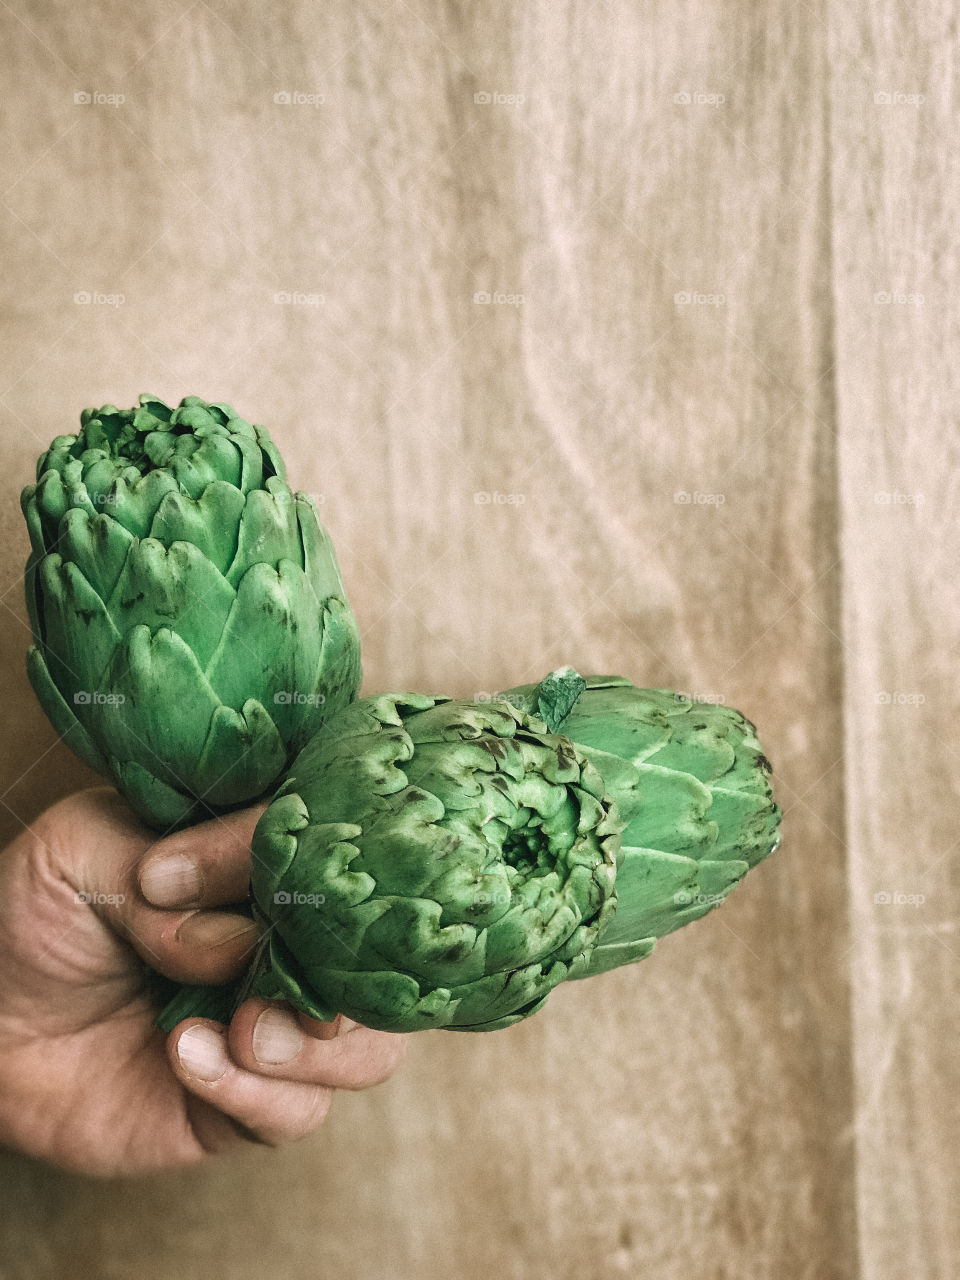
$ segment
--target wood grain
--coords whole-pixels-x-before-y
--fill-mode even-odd
[[[939,145],[951,113],[942,37],[884,1],[867,16],[827,6],[555,0],[263,5],[241,0],[99,6],[95,17],[59,1],[11,0],[0,10],[12,117],[6,126],[3,436],[2,690],[12,732],[0,742],[3,835],[91,777],[56,744],[26,684],[20,574],[27,544],[14,501],[38,451],[89,403],[132,403],[138,391],[227,399],[278,436],[295,482],[320,500],[363,631],[366,691],[403,686],[470,695],[534,678],[562,662],[726,700],[757,722],[785,812],[783,848],[717,914],[665,941],[644,965],[560,989],[537,1018],[495,1035],[417,1035],[402,1073],[379,1091],[339,1098],[322,1133],[287,1151],[248,1150],[198,1170],[103,1186],[2,1155],[0,1277],[46,1280],[69,1252],[75,1275],[344,1277],[664,1278],[719,1280],[893,1280],[948,1276],[956,1258],[955,1094],[957,945],[950,898],[956,693],[946,682],[960,611],[948,517],[958,493],[951,382],[954,160]],[[891,91],[927,93],[922,115],[866,102],[889,78]],[[923,908],[874,906],[878,891],[927,893]],[[924,492],[922,506],[874,504],[875,489]],[[873,304],[883,290],[927,293],[926,307]],[[122,106],[74,106],[76,90],[125,94]],[[879,690],[925,692],[923,706],[877,704]],[[117,307],[73,303],[80,289],[125,295]],[[277,92],[323,95],[317,106],[274,103]],[[324,295],[316,305],[277,305],[280,292]]]
[[[858,1214],[863,1275],[869,1280],[896,1275],[943,1280],[960,1272],[960,1231],[954,1210],[960,1191],[956,1153],[960,1140],[956,1063],[960,1039],[960,943],[956,926],[960,895],[956,820],[959,700],[956,677],[960,588],[954,568],[960,549],[957,518],[960,441],[957,431],[957,298],[960,276],[952,207],[960,173],[955,157],[941,143],[957,112],[947,50],[956,51],[957,21],[953,8],[939,4],[920,16],[886,4],[868,14],[839,13],[831,29],[831,58],[836,86],[832,128],[838,417],[844,569],[846,795],[853,950]]]

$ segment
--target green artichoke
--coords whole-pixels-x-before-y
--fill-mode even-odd
[[[287,487],[283,461],[266,430],[242,420],[231,407],[188,396],[173,410],[154,397],[140,396],[140,408],[85,410],[78,435],[59,435],[38,461],[37,479],[21,496],[32,545],[26,573],[26,593],[34,640],[27,659],[30,681],[55,729],[87,764],[113,781],[140,815],[156,829],[171,829],[250,802],[268,792],[320,724],[354,699],[360,682],[359,638],[331,544],[310,498]]]
[[[671,690],[638,688],[622,676],[581,676],[565,667],[538,684],[515,687],[500,694],[526,712],[543,717],[554,731],[567,735],[599,771],[609,792],[632,815],[622,835],[622,861],[617,874],[617,912],[602,934],[586,969],[570,976],[591,976],[648,955],[658,939],[718,906],[752,867],[779,847],[781,810],[772,797],[769,763],[763,754],[753,724],[737,711],[720,704],[697,702]]]
[[[638,689],[622,676],[584,678],[565,667],[535,685],[519,686],[488,702],[460,702],[414,694],[387,694],[359,701],[325,724],[300,755],[256,829],[253,844],[253,911],[264,930],[260,953],[244,983],[228,988],[183,988],[159,1018],[166,1031],[189,1014],[226,1020],[248,994],[284,999],[303,1012],[326,1020],[341,1012],[371,1027],[402,1032],[434,1027],[490,1031],[535,1013],[557,982],[601,973],[648,956],[658,939],[719,905],[750,868],[778,847],[780,815],[754,728],[739,712],[660,689]]]
[[[360,700],[325,723],[299,756],[254,833],[252,890],[255,915],[265,928],[262,951],[234,1004],[251,994],[284,999],[311,1016],[327,1020],[341,1012],[372,1028],[397,1031],[442,1028],[492,1031],[532,1014],[559,982],[586,969],[597,938],[614,913],[620,819],[597,771],[571,743],[503,701],[480,704],[418,694],[385,694]],[[189,1012],[218,1016],[187,989],[160,1021],[167,1029]]]

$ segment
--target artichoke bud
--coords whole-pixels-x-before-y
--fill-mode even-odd
[[[187,396],[176,409],[151,396],[141,396],[138,409],[85,409],[78,434],[57,436],[38,462],[36,483],[25,488],[21,500],[31,539],[25,587],[34,643],[28,656],[28,674],[52,725],[85,762],[113,780],[142,818],[157,829],[170,829],[255,800],[269,791],[317,727],[355,698],[360,682],[359,637],[329,538],[308,495],[290,492],[282,458],[265,429],[242,420],[229,405]]]
[[[538,684],[518,686],[499,695],[518,707],[544,717],[596,767],[623,817],[621,862],[617,874],[618,913],[605,927],[586,967],[576,976],[589,976],[647,956],[660,937],[696,919],[721,904],[751,868],[779,847],[781,810],[774,799],[770,781],[771,769],[757,738],[755,726],[739,712],[719,702],[701,702],[671,690],[638,688],[623,676],[580,676],[569,667],[551,673]]]
[[[339,1012],[377,1029],[405,1031],[435,1027],[483,1031],[506,1026],[537,1010],[557,983],[587,967],[592,950],[616,908],[615,885],[622,821],[597,769],[571,742],[503,700],[480,704],[438,697],[392,694],[362,700],[327,720],[302,751],[254,833],[252,889],[257,917],[268,930],[253,991],[285,1000],[314,1017],[329,1018]]]

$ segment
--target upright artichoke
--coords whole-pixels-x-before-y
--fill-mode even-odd
[[[251,801],[268,791],[319,724],[354,698],[360,682],[359,638],[330,541],[309,496],[289,490],[281,457],[265,429],[242,420],[229,405],[188,396],[173,410],[153,396],[140,396],[140,408],[85,410],[78,435],[59,435],[38,461],[36,482],[21,495],[32,544],[26,575],[26,593],[34,640],[27,659],[31,682],[53,726],[86,763],[112,780],[145,820],[157,829],[170,829]]]
[[[599,771],[610,794],[631,812],[622,836],[623,856],[616,880],[618,907],[592,954],[588,968],[573,976],[590,976],[648,955],[658,939],[718,906],[752,867],[779,847],[781,810],[772,797],[769,763],[763,754],[754,725],[739,712],[722,704],[702,703],[670,690],[638,688],[623,676],[581,676],[565,667],[536,684],[515,687],[500,694],[528,713],[543,716],[555,731],[569,736]]]

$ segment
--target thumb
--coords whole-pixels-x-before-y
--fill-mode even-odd
[[[120,921],[125,937],[151,967],[179,982],[220,984],[236,976],[247,964],[260,935],[247,910],[228,910],[247,901],[251,866],[250,845],[254,829],[265,804],[221,816],[141,846],[125,865],[119,900]]]
[[[223,983],[240,973],[257,940],[257,929],[247,913],[215,909],[246,900],[250,871],[250,841],[264,804],[215,818],[191,828],[159,838],[142,826],[115,792],[104,791],[91,793],[86,812],[74,814],[73,838],[68,843],[81,852],[76,867],[77,887],[100,920],[132,946],[147,964],[179,982]],[[154,896],[166,905],[160,907],[141,889],[141,869],[148,889],[154,878]]]
[[[251,869],[251,842],[256,824],[267,806],[263,804],[220,816],[167,836],[150,846],[141,857],[137,870],[138,891],[145,901],[157,908],[174,909],[223,907],[247,899]]]

